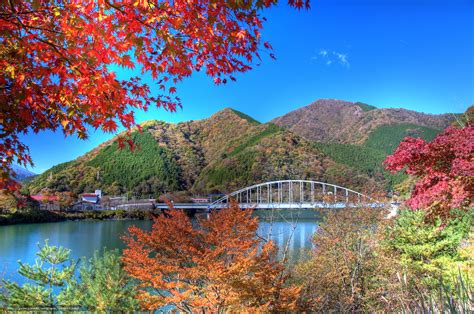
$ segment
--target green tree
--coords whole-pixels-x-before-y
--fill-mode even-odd
[[[422,210],[403,210],[394,222],[393,226],[389,227],[386,242],[388,246],[400,256],[400,261],[416,281],[428,287],[439,284],[438,283],[441,278],[446,284],[456,278],[464,259],[461,255],[459,249],[461,241],[469,234],[469,230],[471,223],[471,215],[458,213],[457,217],[450,220],[444,225],[439,218],[433,223],[426,220],[427,213]]]
[[[38,256],[34,265],[24,264],[20,262],[19,274],[33,282],[32,284],[28,283],[21,286],[16,283],[11,281],[3,280],[4,285],[6,290],[6,294],[0,295],[0,301],[9,308],[28,307],[32,307],[37,308],[41,307],[54,309],[59,306],[66,291],[64,288],[73,278],[77,263],[70,258],[70,250],[62,247],[50,246],[47,240],[43,246],[38,245],[39,249],[36,255]],[[59,293],[55,294],[53,290],[59,289]]]
[[[75,282],[68,290],[68,294],[63,303],[72,303],[69,305],[80,304],[83,309],[90,311],[121,311],[138,309],[138,303],[135,299],[135,289],[130,278],[124,270],[118,250],[109,251],[104,249],[102,256],[96,251],[93,257],[87,262],[82,264],[79,271],[79,282]]]

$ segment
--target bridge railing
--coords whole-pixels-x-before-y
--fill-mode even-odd
[[[211,206],[228,203],[230,199],[235,199],[238,203],[251,204],[304,204],[309,204],[324,203],[331,204],[338,203],[363,205],[374,201],[373,199],[359,192],[336,185],[323,182],[306,180],[280,180],[261,183],[250,186],[231,193],[213,202]]]

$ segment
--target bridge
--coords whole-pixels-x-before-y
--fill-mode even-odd
[[[268,209],[278,208],[279,209],[301,209],[324,208],[371,207],[383,207],[385,204],[377,202],[371,198],[363,194],[344,187],[323,182],[306,180],[280,180],[262,183],[250,186],[236,191],[221,198],[210,204],[211,208],[221,208],[228,207],[230,200],[233,199],[243,208]]]
[[[235,200],[241,208],[270,209],[305,209],[328,208],[380,207],[384,207],[389,204],[378,202],[363,194],[347,188],[336,185],[323,182],[306,180],[281,180],[277,181],[272,181],[249,186],[229,194],[211,203],[178,203],[174,204],[174,208],[189,209],[203,209],[212,210],[225,208],[229,206],[231,199]],[[155,205],[155,208],[168,208],[166,204],[161,203]]]

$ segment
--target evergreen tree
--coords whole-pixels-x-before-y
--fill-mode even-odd
[[[395,221],[393,226],[388,228],[387,243],[390,248],[399,254],[401,263],[417,278],[421,278],[424,284],[436,286],[441,278],[447,283],[455,279],[459,273],[459,267],[461,267],[464,259],[460,254],[459,246],[461,242],[469,233],[472,220],[471,213],[463,213],[459,211],[455,211],[456,218],[450,220],[444,224],[439,218],[434,222],[427,221],[427,213],[422,210],[403,210]]]
[[[44,246],[38,246],[39,250],[36,255],[38,256],[34,265],[24,264],[21,261],[18,273],[33,283],[27,283],[21,286],[15,282],[3,280],[4,285],[6,290],[6,294],[0,296],[0,301],[9,308],[45,308],[56,309],[60,304],[60,299],[63,298],[65,292],[64,288],[73,278],[77,263],[70,258],[70,250],[62,247],[50,246],[46,240]],[[58,295],[52,292],[57,289],[59,289]]]
[[[102,257],[96,251],[93,257],[89,259],[89,263],[84,263],[79,270],[80,274],[80,283],[76,283],[69,288],[66,300],[74,300],[81,305],[82,309],[90,311],[128,311],[138,309],[138,302],[134,300],[135,294],[135,289],[131,282],[130,278],[124,270],[118,250],[108,251],[104,249]]]

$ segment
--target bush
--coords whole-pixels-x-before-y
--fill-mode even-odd
[[[151,231],[145,231],[133,226],[129,230],[130,235],[125,237],[127,247],[122,255],[126,271],[139,282],[137,296],[143,308],[149,310],[157,310],[164,306],[170,306],[181,312],[214,312],[218,313],[233,312],[286,312],[294,310],[299,288],[286,285],[285,265],[277,259],[277,250],[271,241],[264,243],[262,239],[257,237],[258,222],[250,210],[241,210],[234,202],[230,208],[212,212],[209,219],[202,218],[193,223],[182,210],[171,210],[168,215],[161,215],[156,217]]]

